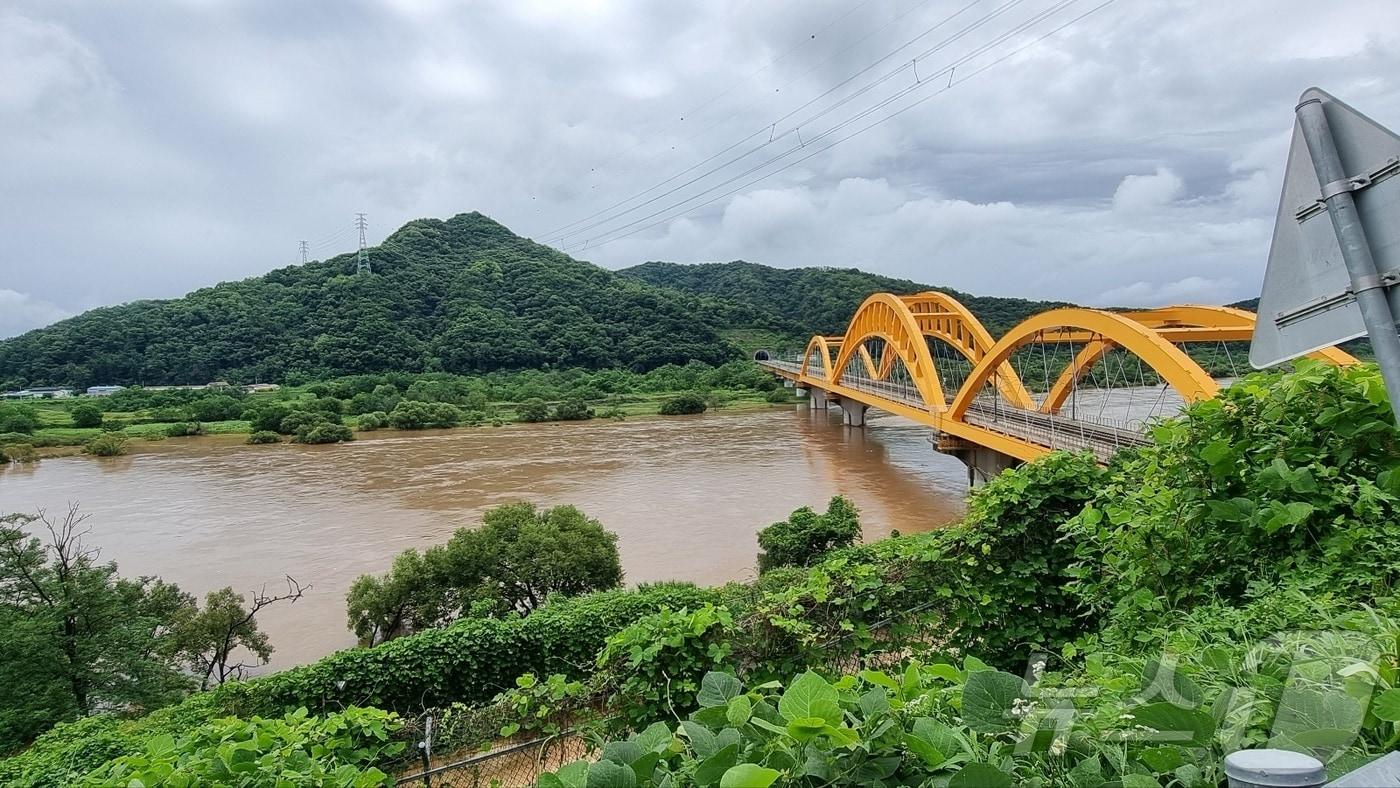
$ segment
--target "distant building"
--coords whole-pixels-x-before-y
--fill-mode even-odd
[[[73,389],[53,387],[36,387],[18,391],[6,392],[3,396],[7,399],[58,399],[71,397],[74,393]]]
[[[280,390],[280,384],[262,383],[257,383],[244,386],[244,391],[251,393],[268,392]]]
[[[97,386],[87,387],[86,394],[93,397],[103,397],[108,396],[125,388],[124,386],[116,385],[101,385]]]

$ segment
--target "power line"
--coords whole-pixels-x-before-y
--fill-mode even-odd
[[[1025,0],[1009,0],[905,63],[829,107],[796,123],[777,134],[777,126],[813,104],[837,91],[909,46],[955,19],[982,0],[973,0],[848,78],[722,151],[648,189],[574,223],[579,224],[647,194],[717,158],[765,132],[769,132],[768,140],[664,192],[624,210],[558,236],[554,240],[561,243],[572,237],[612,222],[698,182],[789,136],[797,136],[802,147],[800,128],[859,97],[907,70],[918,60],[946,48]],[[1066,5],[1063,0],[1055,10]]]
[[[771,68],[817,38],[817,36],[823,33],[835,25],[861,8],[869,4],[873,0],[863,0],[843,13],[832,19],[816,31],[792,46],[776,57],[769,60],[762,66],[756,69],[747,76],[739,79],[698,105],[680,115],[679,122],[683,123],[687,117],[692,117],[700,113],[707,107],[716,101],[731,93],[737,88],[742,85],[752,81],[761,73]],[[592,170],[611,164],[624,156],[629,151],[625,150],[620,150],[612,156],[598,163]],[[572,223],[562,226],[544,233],[540,237],[545,238],[567,229],[578,223],[592,218],[599,214],[595,214]],[[701,135],[714,128],[715,126],[732,118],[738,113],[736,112],[698,132],[686,138],[686,142]],[[930,0],[919,0],[919,2],[912,8],[900,15],[901,17],[920,5],[926,4]],[[873,33],[861,38],[862,41],[874,34]],[[678,125],[673,123],[668,128],[668,130]],[[741,143],[737,143],[729,149],[731,149]],[[786,87],[791,82],[781,86]],[[633,198],[626,198],[629,200]],[[603,210],[610,210],[610,208]]]
[[[861,128],[777,169],[753,179],[697,205],[688,207],[677,213],[646,225],[611,237],[607,236],[665,212],[661,211],[587,241],[585,245],[590,244],[596,248],[639,233],[696,209],[712,204],[825,152],[932,99],[973,78],[1024,50],[1037,44],[1112,4],[1116,0],[1106,0],[1102,3],[1035,38],[1027,43],[1011,50],[960,78],[952,79],[956,66],[965,64],[959,61],[922,81],[927,82],[934,76],[949,74],[949,82],[937,91],[921,98]],[[673,205],[675,207],[698,198],[743,176],[742,174],[698,195]],[[801,149],[795,148],[760,165],[759,169]],[[887,101],[875,106],[872,110],[887,105]],[[852,120],[870,114],[868,110]],[[848,125],[843,122],[840,126]]]
[[[300,240],[299,246],[301,261],[304,265],[308,260],[308,240]]]
[[[733,150],[748,141],[775,128],[777,123],[835,91],[853,79],[868,71],[942,26],[983,0],[973,0],[966,5],[888,53],[856,74],[774,122],[761,127],[726,148],[646,189],[580,219],[549,231],[539,236],[543,239],[551,238],[647,194],[683,176]],[[789,86],[903,18],[929,1],[923,0],[880,27],[842,49],[837,51],[779,87],[778,92]],[[686,139],[692,140],[726,122],[759,102],[751,102],[735,112]],[[753,150],[760,150],[776,140],[770,135],[768,142]],[[560,241],[580,231],[575,231],[555,239]],[[780,138],[790,133],[788,129]]]
[[[700,192],[626,224],[613,228],[585,241],[585,246],[613,233],[630,228],[745,177],[795,153],[812,143],[824,138],[898,100],[908,94],[932,84],[933,77],[948,75],[951,88],[953,70],[970,61],[1015,35],[1029,28],[1079,0],[1060,0],[1056,4],[1005,32],[957,59],[950,65],[922,80],[918,81],[893,95],[838,123],[805,142],[800,139],[798,145]],[[659,195],[633,209],[641,208],[667,195]],[[935,51],[944,45],[940,44],[920,55],[922,57]],[[605,224],[613,220],[608,220],[596,224]],[[673,193],[679,189],[673,189],[666,194]],[[966,34],[966,29],[957,35]],[[579,248],[575,245],[567,248]]]

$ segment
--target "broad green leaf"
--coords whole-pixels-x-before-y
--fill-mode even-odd
[[[980,732],[999,732],[1009,730],[1020,721],[1011,714],[1017,701],[1024,701],[1030,694],[1028,684],[1021,678],[998,670],[986,670],[969,673],[962,692],[962,715],[965,723],[971,728]]]
[[[809,670],[800,676],[788,687],[779,700],[779,712],[784,719],[790,721],[803,718],[818,717],[833,725],[838,724],[842,718],[838,702],[838,694],[834,687],[819,675]]]
[[[607,760],[600,760],[589,767],[587,774],[586,788],[635,788],[637,784],[637,776],[630,766]]]
[[[697,768],[695,774],[696,783],[701,786],[717,784],[726,771],[737,763],[740,746],[736,743],[724,747],[700,763]]]
[[[947,756],[925,739],[912,733],[905,735],[904,740],[907,748],[920,757],[930,768],[935,768],[941,765],[947,760]]]
[[[1371,708],[1372,713],[1378,718],[1390,722],[1400,721],[1400,689],[1388,689],[1377,694],[1372,701]]]
[[[867,719],[889,711],[890,707],[888,696],[883,688],[875,687],[860,696],[859,705],[863,714]]]
[[[635,735],[633,739],[644,752],[659,752],[668,748],[674,736],[669,726],[661,721],[653,724],[640,733]]]
[[[948,783],[949,788],[1011,788],[1013,784],[1012,777],[991,764],[976,762],[966,765],[955,774]]]
[[[752,704],[748,696],[740,695],[729,700],[727,707],[727,720],[731,725],[738,726],[745,724],[750,718],[752,710]]]
[[[1120,783],[1123,788],[1161,788],[1161,783],[1156,779],[1150,776],[1141,774],[1127,774],[1122,776]]]
[[[742,684],[739,679],[729,674],[715,671],[710,671],[703,677],[700,689],[696,697],[700,706],[706,708],[726,705],[730,699],[741,694],[742,690]]]
[[[1153,730],[1147,736],[1148,740],[1198,746],[1204,746],[1210,743],[1215,730],[1215,722],[1209,713],[1195,709],[1184,708],[1168,702],[1157,702],[1133,708],[1130,712],[1133,726],[1141,725]]]
[[[703,759],[709,757],[718,749],[714,734],[702,724],[691,720],[687,720],[680,723],[681,730],[689,741],[693,750],[698,758]]]
[[[767,768],[755,764],[746,763],[736,765],[725,772],[720,782],[720,788],[767,788],[773,784],[781,773],[776,770]]]
[[[555,772],[554,776],[564,788],[586,788],[590,762],[584,761],[576,761],[562,767]]]
[[[861,678],[870,683],[897,691],[899,688],[899,684],[887,674],[881,671],[863,670],[859,674]]]

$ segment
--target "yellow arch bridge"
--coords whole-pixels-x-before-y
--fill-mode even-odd
[[[1089,450],[1104,462],[1121,448],[1146,443],[1145,425],[1192,402],[1216,396],[1220,385],[1197,359],[1207,359],[1212,370],[1229,378],[1239,373],[1234,361],[1246,358],[1236,343],[1249,341],[1256,316],[1244,310],[1217,306],[1184,305],[1137,311],[1111,311],[1083,308],[1055,308],[1025,319],[997,341],[964,305],[944,293],[925,292],[912,295],[873,294],[858,308],[843,336],[814,336],[801,357],[782,359],[759,352],[759,363],[811,397],[813,408],[841,407],[846,425],[862,427],[869,407],[901,416],[933,428],[937,449],[959,457],[968,465],[970,481],[977,483],[1011,465],[1056,450]],[[1351,364],[1357,360],[1337,348],[1326,348],[1311,355],[1328,363]]]

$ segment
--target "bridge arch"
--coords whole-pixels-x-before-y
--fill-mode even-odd
[[[965,357],[975,369],[996,343],[990,333],[968,308],[949,295],[935,291],[925,291],[901,299],[907,304],[920,330],[924,335],[944,342]],[[1033,399],[1010,364],[1003,364],[997,376],[997,383],[1003,397],[1020,407],[1034,408]]]
[[[877,293],[868,297],[857,310],[850,322],[833,364],[834,374],[827,379],[839,385],[847,364],[861,350],[868,339],[877,338],[884,340],[887,351],[892,349],[905,366],[921,397],[931,411],[940,412],[946,409],[947,403],[934,367],[934,362],[917,322],[903,299],[888,293]]]
[[[832,357],[830,351],[831,345],[839,342],[840,338],[831,338],[830,342],[827,337],[819,334],[813,336],[804,352],[803,360],[800,369],[800,374],[805,376],[823,377],[832,380],[831,367],[831,361]],[[821,359],[821,369],[819,374],[812,371],[811,366],[813,354],[819,355]]]
[[[949,408],[948,417],[960,421],[981,389],[1009,359],[1016,350],[1054,331],[1057,337],[1065,330],[1081,333],[1086,344],[1070,363],[1066,373],[1070,378],[1065,390],[1083,374],[1083,365],[1095,363],[1112,348],[1121,347],[1144,361],[1188,402],[1213,397],[1218,391],[1218,385],[1198,364],[1154,329],[1124,314],[1084,308],[1058,308],[1034,315],[1010,330],[991,350],[973,371]],[[1056,393],[1053,386],[1046,399],[1046,406],[1052,406],[1052,396],[1059,396],[1062,403],[1064,392]]]
[[[1170,342],[1209,342],[1250,341],[1256,320],[1255,314],[1239,308],[1208,305],[1176,305],[1166,307],[1117,313],[1156,332]],[[1106,338],[1089,341],[1051,386],[1039,409],[1046,413],[1058,413],[1077,382],[1092,372],[1094,366],[1119,345]],[[1336,347],[1329,347],[1310,353],[1309,357],[1326,363],[1342,366],[1358,363],[1357,359]]]

